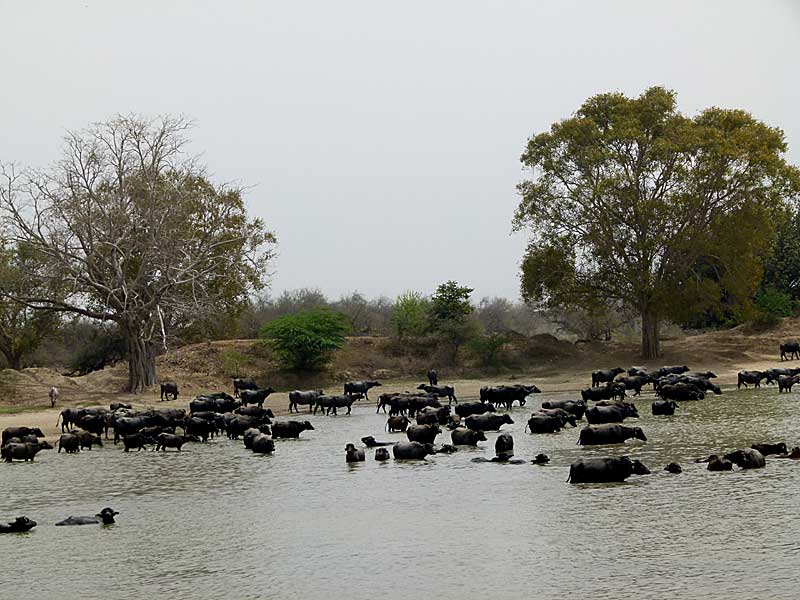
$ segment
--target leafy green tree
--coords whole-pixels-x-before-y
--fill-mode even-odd
[[[401,341],[422,336],[427,332],[430,303],[427,299],[417,292],[409,291],[397,297],[392,311],[391,322],[396,337]]]
[[[438,286],[431,298],[429,311],[431,327],[439,342],[447,351],[447,358],[453,365],[457,358],[459,349],[478,333],[477,323],[469,318],[475,310],[470,300],[473,289],[465,286],[461,286],[456,282],[451,280]]]
[[[263,326],[260,335],[266,339],[285,367],[290,369],[307,370],[320,368],[329,360],[332,354],[343,346],[347,329],[347,318],[340,313],[323,308],[319,308],[283,316]]]
[[[44,294],[56,297],[64,296],[58,288],[47,287],[48,279],[37,276],[44,268],[43,258],[26,245],[18,245],[0,251],[0,294],[5,298],[0,301],[0,349],[10,368],[21,369],[25,359],[38,348],[45,338],[57,332],[61,321],[58,311],[36,310],[23,303],[9,298],[34,294]]]
[[[788,294],[794,301],[800,301],[800,211],[792,214],[787,214],[785,218],[780,221],[777,238],[771,254],[764,264],[764,276],[762,284],[762,290],[773,289]]]
[[[487,367],[497,367],[506,360],[506,347],[510,340],[508,334],[497,332],[491,332],[486,334],[475,336],[469,343],[468,347],[477,360],[480,366]]]
[[[785,160],[786,146],[783,131],[767,126],[744,111],[708,108],[692,119],[677,112],[675,92],[654,86],[635,99],[619,93],[601,94],[587,99],[574,116],[552,125],[550,131],[532,136],[520,161],[532,171],[532,177],[518,185],[521,201],[513,223],[516,230],[528,229],[532,236],[521,265],[521,290],[526,301],[543,301],[552,306],[588,306],[599,301],[620,302],[642,316],[642,357],[659,356],[659,324],[665,319],[683,319],[718,305],[724,296],[732,305],[747,307],[761,281],[762,265],[775,237],[775,225],[800,190],[800,171]]]
[[[65,298],[31,292],[5,296],[35,309],[57,311],[115,323],[126,340],[130,391],[138,394],[156,382],[155,358],[159,345],[165,349],[171,332],[243,309],[253,290],[262,289],[275,238],[260,219],[249,219],[240,188],[213,184],[197,161],[186,153],[188,122],[180,118],[147,119],[136,116],[122,116],[67,135],[62,159],[46,171],[18,173],[13,166],[0,166],[6,184],[0,187],[0,211],[8,240],[27,245],[46,258],[47,268],[36,275],[70,290]]]

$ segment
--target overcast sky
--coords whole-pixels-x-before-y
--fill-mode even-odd
[[[265,219],[280,240],[271,293],[304,286],[317,287],[333,297],[356,289],[369,296],[394,295],[410,288],[427,292],[449,278],[474,286],[476,298],[490,294],[518,298],[518,265],[525,242],[524,235],[510,236],[510,223],[517,201],[515,186],[524,175],[518,160],[528,136],[573,113],[588,95],[616,90],[635,96],[652,84],[676,89],[681,110],[690,115],[709,105],[742,108],[786,132],[792,161],[800,164],[800,3],[794,0],[653,2],[625,1],[331,1],[260,2],[1,0],[0,158],[40,167],[57,158],[64,132],[122,113],[183,114],[197,120],[192,140],[216,179],[253,185],[246,198],[251,212]]]

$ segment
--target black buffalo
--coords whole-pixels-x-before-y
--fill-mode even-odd
[[[308,430],[314,430],[313,425],[308,421],[277,421],[272,424],[272,435],[276,438],[298,438],[303,431]]]
[[[618,424],[603,424],[601,425],[588,426],[580,431],[578,445],[593,445],[620,444],[625,442],[626,440],[635,438],[644,441],[648,440],[641,428],[637,427],[630,427]]]
[[[344,395],[363,394],[368,401],[368,392],[370,388],[382,386],[378,381],[357,381],[353,382],[346,382],[344,385]]]
[[[178,385],[174,382],[164,382],[160,384],[160,397],[161,401],[168,400],[171,395],[173,400],[177,400],[179,394]]]
[[[800,342],[796,341],[790,341],[779,344],[780,356],[781,361],[787,360],[791,360],[795,358],[800,358]]]
[[[234,397],[239,397],[241,390],[255,390],[259,389],[256,381],[252,378],[233,378]]]
[[[599,370],[592,372],[591,377],[592,380],[591,387],[595,387],[602,383],[606,383],[613,382],[616,376],[624,372],[624,369],[618,367],[606,370]]]
[[[265,389],[248,390],[242,390],[240,393],[240,398],[243,405],[254,404],[258,405],[258,407],[262,407],[265,400],[269,395],[275,392],[274,388],[269,387]]]
[[[647,474],[651,472],[638,460],[631,461],[629,457],[623,456],[618,458],[582,458],[572,463],[567,481],[573,483],[601,483],[622,482],[633,474]]]

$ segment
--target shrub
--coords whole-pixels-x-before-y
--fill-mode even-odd
[[[263,326],[261,330],[261,337],[266,339],[284,367],[289,369],[308,370],[322,367],[330,358],[333,352],[342,347],[347,328],[345,315],[323,308],[318,308],[283,316]]]
[[[787,317],[792,315],[795,307],[792,297],[788,293],[782,292],[773,287],[769,287],[759,292],[756,296],[755,301],[756,305],[761,312],[770,314],[776,317]]]
[[[476,337],[469,342],[469,349],[479,366],[486,367],[497,367],[506,361],[506,346],[510,340],[504,333],[495,332]]]
[[[247,357],[242,353],[236,350],[229,350],[222,353],[223,369],[226,375],[234,378],[242,376],[241,370],[242,366],[247,359]]]

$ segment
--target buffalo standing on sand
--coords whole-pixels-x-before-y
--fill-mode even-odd
[[[164,382],[160,384],[160,398],[162,401],[170,399],[170,396],[172,396],[172,400],[177,400],[179,393],[178,385],[174,382]],[[114,409],[112,407],[112,412]]]

